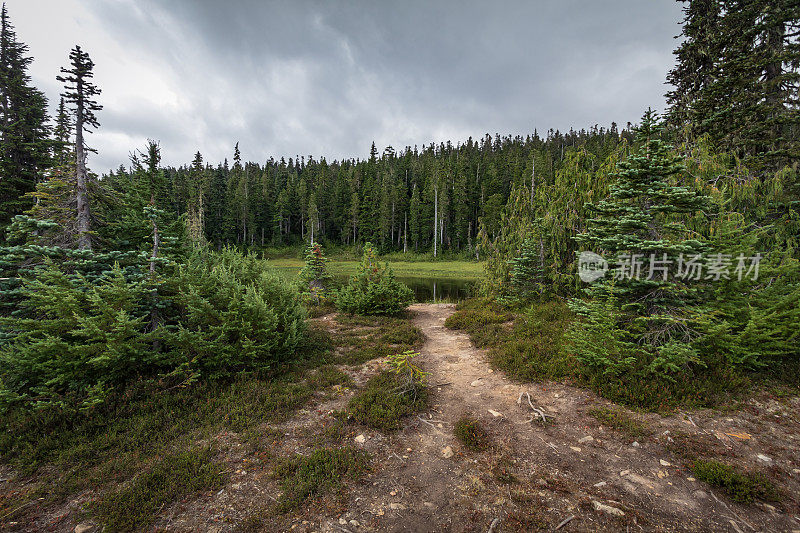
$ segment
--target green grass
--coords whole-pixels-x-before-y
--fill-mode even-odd
[[[646,424],[629,415],[623,411],[618,409],[612,409],[605,407],[600,408],[592,409],[588,413],[592,416],[605,425],[614,429],[622,432],[634,439],[646,437],[652,433]]]
[[[182,497],[190,495],[199,491],[215,489],[222,485],[223,477],[223,466],[212,461],[210,449],[203,450],[191,450],[163,457],[149,470],[139,475],[127,486],[102,498],[96,506],[96,513],[108,531],[130,531],[143,529],[150,524],[157,513],[162,507]]]
[[[459,419],[454,426],[454,434],[461,444],[470,451],[477,452],[485,451],[490,445],[490,438],[488,433],[479,420],[466,416]]]
[[[428,394],[424,384],[417,382],[409,384],[405,377],[392,371],[385,371],[369,379],[365,386],[348,403],[348,413],[358,422],[377,429],[388,431],[400,429],[402,417],[424,410],[427,406]]]
[[[743,471],[733,466],[714,460],[696,460],[692,465],[692,469],[697,479],[722,489],[735,501],[740,502],[750,503],[756,500],[776,501],[780,500],[780,494],[774,485],[762,474]]]
[[[393,260],[388,262],[397,277],[414,277],[467,280],[477,280],[483,277],[483,263],[464,261],[397,261]],[[283,257],[269,260],[268,264],[287,277],[292,277],[296,275],[304,264],[300,258],[289,258]],[[348,276],[356,273],[360,260],[333,260],[328,263],[328,268],[331,274],[341,276]]]
[[[463,330],[469,334],[473,342],[480,348],[498,345],[510,329],[504,324],[514,318],[513,314],[503,309],[493,300],[485,298],[475,298],[459,303],[456,308],[456,312],[445,320],[445,326],[451,329]]]
[[[298,507],[309,498],[327,491],[338,489],[346,478],[357,480],[366,472],[368,467],[369,457],[365,452],[349,447],[334,449],[323,448],[316,450],[308,456],[299,455],[281,462],[276,466],[274,473],[281,481],[282,494],[278,502],[278,512],[285,512]]]
[[[336,363],[350,365],[360,365],[367,361],[397,353],[420,348],[424,344],[425,338],[423,333],[406,319],[389,317],[368,317],[340,314],[335,321],[340,327],[334,336],[334,342],[339,349],[335,358]]]

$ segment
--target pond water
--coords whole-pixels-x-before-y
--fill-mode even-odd
[[[416,302],[435,302],[439,301],[454,302],[460,301],[470,297],[475,293],[475,288],[476,280],[444,278],[443,279],[414,277],[397,277],[398,281],[402,282],[411,288],[414,293]]]
[[[475,294],[475,285],[478,280],[470,279],[436,278],[434,277],[417,277],[397,276],[396,279],[409,287],[413,291],[416,302],[457,302],[468,298]],[[349,278],[348,276],[335,276],[337,282],[341,284],[346,284]]]

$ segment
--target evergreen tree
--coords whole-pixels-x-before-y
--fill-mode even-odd
[[[592,354],[581,352],[580,348],[609,335],[616,340],[620,329],[625,332],[626,346],[638,345],[641,354],[650,358],[650,368],[655,371],[666,368],[675,369],[695,359],[691,323],[698,318],[693,312],[697,305],[694,296],[697,290],[691,287],[692,280],[681,279],[675,265],[683,261],[687,263],[704,250],[704,245],[695,238],[680,216],[695,213],[707,203],[708,199],[685,187],[675,184],[675,179],[684,169],[680,160],[669,152],[671,147],[660,139],[661,129],[654,112],[648,110],[636,132],[639,148],[627,160],[619,163],[615,182],[611,185],[609,197],[594,206],[595,216],[588,220],[588,230],[576,239],[587,250],[603,254],[619,267],[612,275],[593,284],[587,291],[589,302],[579,299],[572,300],[571,306],[582,319],[582,325],[573,330],[573,344],[579,358],[586,364],[606,366],[605,371],[620,372],[634,363],[630,350],[619,351],[617,359],[596,360]],[[610,313],[614,320],[600,319],[596,313]],[[602,305],[591,304],[593,300],[602,301]]]
[[[99,127],[95,112],[103,108],[93,99],[101,92],[92,82],[94,64],[86,53],[81,50],[80,46],[76,45],[69,55],[71,68],[62,68],[60,72],[66,76],[57,76],[57,80],[65,84],[65,91],[62,95],[66,103],[74,106],[73,115],[75,123],[76,185],[77,212],[76,223],[78,245],[79,249],[91,249],[90,222],[90,213],[88,189],[89,178],[86,166],[86,156],[88,151],[94,151],[85,144],[84,133],[90,133],[92,128]]]
[[[755,168],[763,172],[795,164],[800,158],[800,95],[800,42],[797,38],[800,27],[800,6],[793,0],[688,0],[683,27],[684,42],[676,51],[678,63],[667,79],[676,88],[667,95],[670,121],[682,131],[688,131],[690,141],[707,134],[724,150],[734,152]]]
[[[318,243],[312,243],[306,248],[305,255],[305,263],[298,276],[301,292],[307,295],[313,303],[318,304],[329,295],[330,285],[332,278],[326,266],[328,260],[324,253],[322,246]]]
[[[47,101],[43,93],[31,85],[28,71],[32,58],[27,56],[28,46],[18,41],[4,3],[0,12],[0,228],[4,227],[16,215],[30,207],[31,201],[26,195],[34,190],[35,186],[50,163],[50,144],[46,110]]]

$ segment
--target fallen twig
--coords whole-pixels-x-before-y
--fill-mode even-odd
[[[422,417],[418,416],[418,420],[432,427],[433,428],[438,430],[435,425],[427,420],[423,419]]]
[[[517,401],[518,405],[522,405],[522,399],[525,395],[529,406],[534,412],[541,420],[543,424],[546,424],[548,420],[547,419],[548,416],[552,418],[554,417],[554,415],[545,413],[542,407],[537,408],[533,405],[530,394],[525,391],[520,393]]]
[[[555,530],[559,530],[560,529],[566,525],[575,518],[575,515],[571,515],[565,519],[558,524],[555,528]]]
[[[492,521],[487,533],[492,533],[496,530],[495,529],[500,522],[500,517],[496,518]]]

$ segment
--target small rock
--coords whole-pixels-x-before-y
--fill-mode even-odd
[[[591,436],[586,436],[578,440],[578,443],[583,444],[588,443],[593,441],[595,439]]]
[[[693,482],[697,480],[693,477],[689,477],[688,476],[687,481]]]
[[[407,508],[404,504],[400,503],[389,503],[389,508],[393,510],[404,510]]]
[[[495,411],[491,409],[488,409],[488,412],[493,415],[492,416],[496,417],[500,417],[503,416],[502,413]]]
[[[489,373],[493,373],[493,369],[489,369],[488,372]]]
[[[453,456],[455,454],[450,446],[446,446],[442,451],[442,456],[445,458],[449,458]]]
[[[340,518],[338,521],[340,525],[345,525],[347,524],[347,520],[344,518]]]
[[[596,500],[592,500],[592,504],[595,510],[597,511],[616,516],[623,516],[626,514],[622,510],[602,503]]]
[[[701,490],[696,490],[692,492],[693,496],[698,499],[707,499],[708,495],[705,491]]]
[[[423,502],[423,506],[427,508],[431,509],[435,508],[435,505],[431,502]]]
[[[97,526],[91,522],[82,522],[75,526],[74,533],[91,533],[95,531]]]
[[[407,451],[408,452],[412,452],[412,448],[407,448],[406,452]]]
[[[580,452],[583,450],[579,447],[573,446],[570,446],[570,449],[575,452]]]
[[[478,386],[481,382],[481,380],[480,378],[475,380],[469,384],[473,387],[474,387]]]
[[[758,454],[757,457],[758,460],[766,463],[770,463],[773,461],[770,457],[763,454]]]
[[[672,466],[669,462],[663,459],[660,459],[660,464],[663,466],[667,467]]]
[[[604,480],[593,485],[594,487],[599,488],[606,486],[607,484]]]
[[[638,441],[635,441],[630,445],[635,448],[639,448],[640,447],[640,443],[639,445]]]
[[[356,520],[350,520],[349,523],[349,525],[356,527],[360,526],[360,522],[359,522]]]
[[[361,434],[359,434],[359,435],[354,438],[356,439],[354,439],[356,443],[361,444],[365,443],[366,439],[365,435]]]
[[[622,471],[618,474],[621,476],[625,476],[629,474],[630,472],[631,471],[627,469]]]

